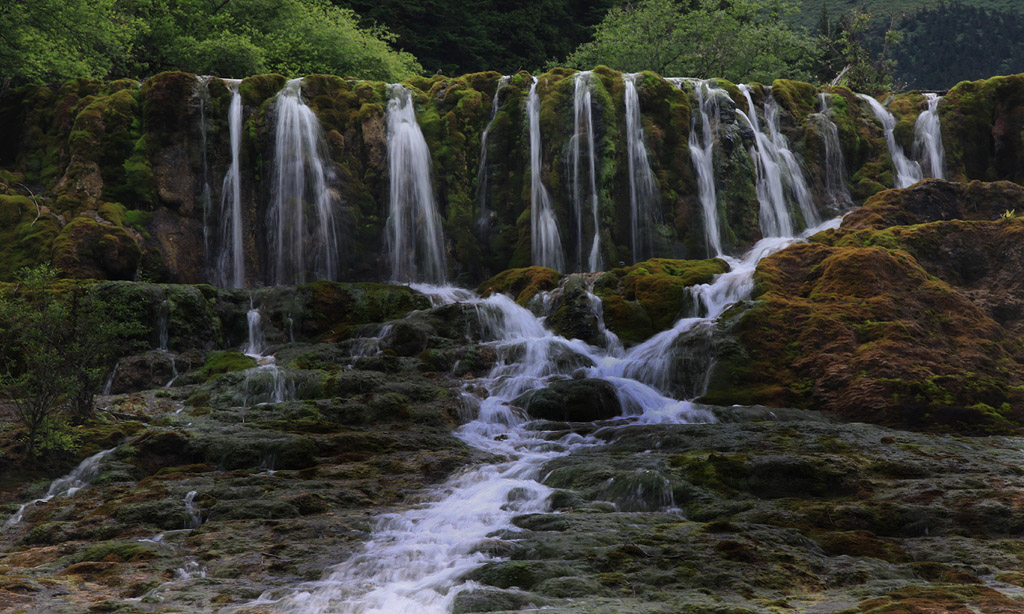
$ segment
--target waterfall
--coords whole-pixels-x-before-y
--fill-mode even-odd
[[[251,305],[247,313],[247,322],[248,340],[241,350],[244,354],[256,360],[258,366],[246,370],[243,388],[247,394],[244,405],[249,406],[253,397],[267,398],[271,402],[278,403],[294,399],[295,395],[295,384],[287,380],[285,374],[277,364],[274,356],[265,354],[268,348],[260,310]]]
[[[674,80],[678,88],[686,81],[693,83],[699,113],[691,113],[690,130],[688,144],[692,161],[698,178],[698,195],[703,215],[705,242],[708,256],[716,256],[722,253],[722,247],[717,206],[717,198],[713,162],[713,148],[720,118],[720,101],[729,95],[724,89],[720,88],[711,80]]]
[[[480,160],[477,177],[476,194],[479,211],[477,223],[479,231],[484,232],[489,224],[489,212],[487,204],[487,186],[488,182],[487,163],[487,143],[488,135],[496,118],[499,107],[499,93],[509,82],[510,76],[502,76],[497,83],[492,102],[490,119],[481,136]]]
[[[266,348],[265,336],[262,327],[262,318],[259,310],[252,306],[247,312],[247,321],[248,341],[243,350],[244,354],[251,357],[258,358],[263,357],[263,352]]]
[[[751,148],[751,156],[755,162],[757,176],[756,183],[756,192],[760,207],[759,217],[762,234],[767,237],[790,236],[794,233],[794,227],[785,196],[785,187],[783,183],[783,175],[777,148],[771,139],[761,131],[756,109],[753,102],[749,86],[742,84],[738,87],[747,101],[749,116],[737,108],[737,113],[749,126],[755,135],[755,146]]]
[[[416,119],[413,99],[410,91],[401,85],[389,85],[390,97],[387,112],[387,135],[390,178],[390,199],[387,235],[391,279],[395,281],[415,281],[442,282],[446,275],[446,263],[441,219],[436,208],[431,180],[431,161],[429,149]]]
[[[649,163],[645,142],[636,83],[638,73],[623,75],[624,83],[624,99],[630,194],[630,227],[631,247],[634,263],[650,258],[654,255],[653,242],[653,225],[660,220],[660,195],[658,183]]]
[[[593,233],[585,266],[587,271],[598,271],[602,267],[600,251],[599,220],[599,204],[597,188],[595,143],[590,85],[591,71],[584,71],[576,74],[574,96],[574,129],[569,152],[572,167],[571,186],[573,213],[576,223],[577,266],[581,269],[584,265],[583,255],[584,229],[583,219],[588,195],[592,217]],[[586,169],[584,169],[583,152],[583,140],[586,140]],[[585,189],[583,182],[584,171],[588,174],[589,181]]]
[[[887,145],[896,173],[895,183],[894,187],[901,188],[907,187],[919,181],[923,178],[920,166],[917,162],[907,158],[901,145],[897,143],[894,134],[896,119],[879,101],[872,97],[864,94],[857,94],[857,96],[869,104],[875,116],[882,124]]]
[[[242,101],[240,93],[240,80],[224,80],[225,85],[231,90],[232,96],[229,108],[229,133],[231,156],[231,164],[222,182],[220,219],[219,223],[221,228],[220,253],[217,264],[218,283],[225,287],[242,288],[245,284],[245,275],[241,195],[240,156],[242,125]]]
[[[267,215],[270,277],[272,285],[286,285],[302,283],[312,279],[336,279],[338,270],[338,237],[335,219],[336,198],[327,185],[332,175],[321,128],[315,113],[303,101],[301,95],[302,79],[292,79],[276,96],[276,113],[273,173],[273,196]]]
[[[83,488],[98,475],[101,461],[115,450],[111,448],[95,454],[85,459],[68,474],[51,482],[46,494],[42,497],[20,506],[18,510],[4,523],[0,530],[5,530],[15,525],[21,521],[27,508],[38,503],[45,503],[58,496],[70,497]]]
[[[824,191],[828,203],[836,213],[846,208],[853,202],[847,184],[847,175],[837,127],[830,117],[830,108],[829,103],[833,94],[823,92],[819,94],[820,106],[817,121],[824,145],[825,155],[824,163],[825,171]]]
[[[526,108],[529,124],[531,188],[531,234],[532,264],[551,268],[561,272],[565,271],[565,263],[559,230],[548,192],[542,181],[541,155],[542,149],[540,126],[540,100],[536,90],[538,81],[534,76],[528,95]]]
[[[944,151],[942,141],[940,121],[937,110],[938,104],[942,97],[934,93],[926,93],[927,109],[919,115],[915,123],[915,147],[918,159],[924,161],[923,170],[927,176],[937,178],[944,178]]]
[[[780,167],[783,172],[783,178],[803,217],[804,227],[817,226],[821,221],[816,210],[812,193],[804,177],[801,164],[789,148],[788,140],[779,130],[778,105],[769,87],[765,87],[766,95],[764,112],[771,142],[776,152],[776,157],[781,163]]]

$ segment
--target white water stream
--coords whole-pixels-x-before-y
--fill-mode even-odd
[[[389,254],[390,276],[393,281],[442,283],[446,276],[446,261],[441,218],[436,208],[431,177],[431,157],[429,149],[416,118],[414,101],[411,92],[402,85],[394,84],[389,86],[390,96],[387,109],[387,137],[390,178],[389,215],[387,222],[387,250]]]
[[[511,403],[519,396],[555,380],[576,377],[599,378],[614,386],[626,417],[632,424],[714,422],[713,415],[688,401],[668,397],[658,388],[671,366],[671,343],[700,325],[711,325],[729,305],[746,297],[752,288],[753,268],[761,258],[794,242],[795,238],[763,239],[743,258],[727,258],[732,270],[693,290],[703,316],[683,319],[673,328],[626,352],[609,336],[606,349],[556,335],[544,327],[543,320],[502,294],[481,298],[466,290],[418,285],[412,287],[431,296],[432,304],[459,303],[476,313],[483,343],[492,347],[498,359],[488,376],[468,383],[462,398],[475,408],[475,417],[455,433],[467,444],[501,457],[502,461],[470,468],[456,474],[426,497],[427,501],[404,512],[382,515],[364,549],[331,570],[322,580],[306,583],[286,593],[270,591],[248,606],[271,606],[276,611],[304,614],[437,614],[450,612],[457,595],[476,586],[464,579],[467,573],[489,561],[500,560],[501,542],[494,535],[518,531],[511,521],[519,514],[547,511],[550,489],[539,482],[543,464],[585,446],[602,445],[598,440],[574,434],[557,437],[542,430]],[[653,488],[666,511],[674,508],[672,498]],[[637,484],[651,482],[651,476],[637,474]]]
[[[896,124],[896,119],[879,101],[872,97],[864,94],[857,94],[858,97],[868,103],[873,113],[882,125],[888,149],[896,174],[894,187],[899,188],[908,187],[924,178],[919,164],[906,156],[902,147],[895,139],[894,131]]]
[[[332,174],[320,123],[315,113],[302,99],[302,79],[292,79],[276,96],[274,139],[273,194],[267,213],[270,277],[272,285],[292,285],[314,280],[335,280],[338,272],[338,231],[335,220],[336,197],[328,184]]]
[[[3,525],[0,530],[5,530],[15,525],[21,521],[27,508],[36,504],[48,502],[56,497],[71,497],[77,492],[86,486],[98,475],[101,461],[115,450],[112,448],[95,454],[85,459],[68,474],[55,480],[50,484],[46,494],[42,497],[21,505],[17,511]]]
[[[558,224],[555,218],[550,196],[542,180],[541,156],[542,148],[540,125],[540,101],[537,91],[538,78],[533,77],[527,100],[526,110],[529,124],[531,188],[531,240],[532,264],[551,268],[561,272],[565,271],[565,261]]]
[[[823,142],[825,155],[824,164],[825,168],[824,197],[835,213],[847,208],[853,203],[847,184],[847,174],[837,126],[831,119],[830,103],[833,95],[823,91],[819,95],[820,107],[816,118]]]
[[[488,136],[497,116],[501,91],[509,82],[510,76],[502,76],[498,80],[492,102],[491,113],[489,121],[481,135],[481,142],[479,166],[477,175],[476,192],[478,211],[477,226],[482,232],[489,226],[490,216],[487,190],[488,182]]]
[[[648,259],[654,255],[654,225],[660,221],[660,193],[658,183],[649,163],[636,84],[639,73],[623,75],[627,155],[628,159],[630,206],[630,235],[633,263]]]
[[[224,84],[233,92],[229,108],[229,133],[231,156],[231,163],[222,183],[220,220],[221,232],[221,251],[218,260],[217,272],[220,277],[219,283],[225,287],[242,288],[245,283],[245,274],[242,215],[240,157],[242,122],[242,100],[240,92],[240,80],[224,80]]]
[[[573,211],[576,227],[577,267],[591,272],[601,270],[602,265],[600,250],[599,205],[596,171],[597,164],[591,88],[590,80],[592,75],[591,71],[583,71],[576,74],[574,78],[574,128],[570,143],[569,157],[572,168],[572,195]],[[585,240],[584,234],[587,203],[589,204],[593,235],[589,242],[590,247],[585,262],[583,254]]]
[[[689,139],[688,144],[692,162],[697,173],[698,183],[698,197],[701,204],[706,248],[708,257],[712,257],[722,253],[722,246],[717,205],[717,195],[713,162],[713,150],[720,120],[720,100],[729,98],[727,92],[711,80],[680,79],[672,81],[680,88],[684,82],[692,83],[697,100],[697,112],[691,115]]]
[[[942,142],[940,119],[938,113],[938,105],[942,98],[934,93],[926,93],[927,109],[919,115],[915,123],[915,148],[918,159],[923,162],[922,169],[925,176],[936,178],[944,178],[944,150]]]

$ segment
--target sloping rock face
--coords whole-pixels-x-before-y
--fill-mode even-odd
[[[844,220],[840,228],[815,235],[809,243],[794,246],[763,260],[756,274],[757,289],[751,303],[735,307],[721,327],[731,333],[723,340],[706,399],[718,402],[753,402],[823,408],[852,419],[922,428],[947,426],[982,431],[1004,429],[1020,423],[1024,364],[1021,342],[1024,259],[1024,223],[1012,213],[1024,205],[1024,189],[1010,182],[955,184],[932,179],[907,189],[881,192]]]
[[[0,234],[0,279],[9,279],[22,266],[52,260],[67,276],[194,283],[216,280],[216,238],[223,234],[224,177],[232,161],[228,112],[233,93],[226,82],[182,73],[162,73],[142,83],[127,80],[105,83],[81,79],[51,86],[30,86],[7,92],[0,102]],[[499,92],[500,74],[490,72],[451,77],[415,78],[406,83],[416,100],[417,118],[431,152],[434,188],[444,228],[450,278],[473,285],[505,269],[531,265],[529,138],[524,104],[533,76],[517,72]],[[335,221],[343,229],[336,281],[378,281],[388,278],[383,242],[388,211],[387,84],[311,74],[302,81],[302,95],[321,123],[328,166],[326,186],[336,201]],[[687,145],[696,104],[691,84],[680,88],[650,72],[637,81],[647,155],[659,186],[651,231],[655,257],[698,259],[708,257],[696,179]],[[1024,102],[1024,76],[1013,76],[957,85],[940,105],[948,178],[1024,181],[1018,162]],[[247,77],[238,86],[243,108],[239,159],[246,286],[268,284],[268,209],[273,189],[275,97],[287,81],[280,74]],[[599,66],[591,78],[596,154],[597,219],[603,263],[635,262],[630,245],[630,197],[622,74]],[[731,97],[723,102],[714,155],[722,244],[732,254],[760,239],[753,161],[749,152],[754,136],[735,111],[751,112],[734,84],[718,81]],[[543,149],[541,179],[550,193],[571,271],[581,265],[570,181],[574,170],[567,156],[573,128],[574,71],[556,69],[537,76]],[[831,112],[845,157],[851,192],[857,202],[894,184],[882,130],[863,101],[842,87],[832,89]],[[823,139],[816,116],[818,90],[807,84],[777,79],[770,90],[754,83],[750,96],[760,109],[771,96],[778,105],[781,130],[807,169],[809,185],[818,192],[824,180]],[[887,102],[898,120],[896,139],[908,151],[913,147],[913,122],[927,103],[921,95],[909,92]],[[481,139],[487,128],[486,165],[481,169]],[[581,222],[586,238],[595,233],[590,217]]]

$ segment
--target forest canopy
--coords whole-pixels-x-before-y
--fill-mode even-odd
[[[417,74],[422,70],[414,55],[393,49],[394,36],[382,27],[360,27],[356,14],[323,0],[14,0],[0,4],[0,77],[16,82],[44,82],[79,77],[107,78],[143,78],[164,70],[182,70],[225,77],[240,77],[269,71],[295,75],[319,72],[362,78],[395,81]]]

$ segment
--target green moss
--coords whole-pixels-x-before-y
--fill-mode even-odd
[[[207,381],[219,375],[227,373],[246,370],[257,366],[256,361],[251,357],[238,352],[226,351],[218,351],[209,353],[206,362],[200,371],[200,377],[203,381]]]
[[[555,270],[543,267],[536,266],[518,269],[510,269],[496,275],[483,283],[478,287],[477,292],[486,297],[494,293],[504,293],[512,296],[518,304],[524,305],[539,292],[551,290],[557,287],[561,275]]]
[[[137,558],[150,557],[155,555],[153,548],[134,541],[113,541],[96,544],[88,547],[83,551],[72,557],[72,562],[97,561],[103,561],[114,556],[119,562],[127,562]]]
[[[817,111],[818,103],[818,89],[808,83],[783,79],[777,79],[772,84],[771,93],[781,106],[792,114],[801,126],[806,120],[807,115]]]
[[[89,217],[78,217],[67,224],[53,242],[53,264],[69,277],[104,279],[133,279],[141,257],[141,249],[134,239],[122,227],[102,224]]]

